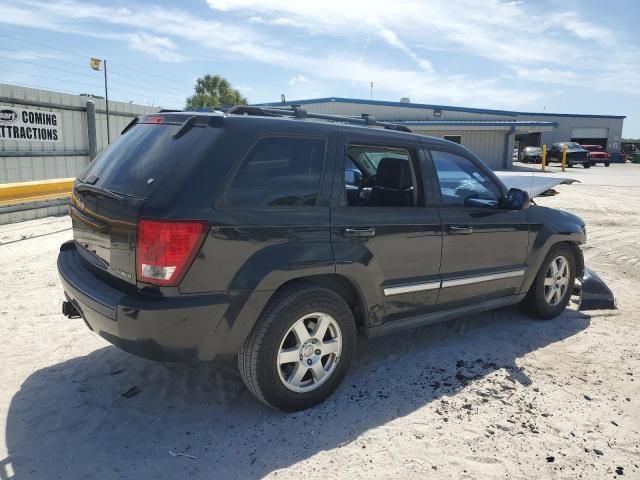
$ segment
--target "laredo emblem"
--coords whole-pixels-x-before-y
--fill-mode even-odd
[[[133,276],[131,273],[125,272],[121,270],[115,269],[113,269],[113,272],[116,273],[122,277],[132,280]]]
[[[0,110],[0,123],[12,123],[18,120],[19,116],[17,112],[13,110],[7,109],[2,109],[4,110]]]

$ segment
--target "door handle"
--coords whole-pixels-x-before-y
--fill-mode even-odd
[[[375,236],[375,229],[372,227],[366,227],[362,228],[345,228],[343,231],[343,235],[353,237],[358,237],[362,238],[365,237],[371,237]]]
[[[473,227],[469,225],[450,225],[447,229],[448,233],[450,234],[465,235],[469,235],[473,233]]]

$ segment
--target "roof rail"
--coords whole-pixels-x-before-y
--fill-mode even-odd
[[[366,114],[361,114],[361,117],[354,117],[334,115],[311,113],[299,105],[293,105],[289,107],[282,107],[246,106],[240,105],[233,107],[226,111],[227,114],[264,116],[287,116],[302,119],[307,118],[323,120],[342,123],[348,123],[369,126],[379,126],[389,130],[400,131],[409,133],[413,133],[409,128],[403,125],[390,122],[385,122],[377,121],[372,115]]]

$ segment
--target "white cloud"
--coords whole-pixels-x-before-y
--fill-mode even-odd
[[[301,83],[308,83],[309,81],[307,78],[300,74],[297,74],[289,80],[288,84],[291,86]]]
[[[517,78],[533,82],[539,82],[551,84],[570,85],[579,85],[581,81],[580,76],[573,71],[569,70],[542,68],[529,68],[517,67],[515,70],[515,74]]]
[[[151,35],[146,33],[139,32],[127,35],[129,40],[128,45],[130,49],[140,51],[150,55],[165,63],[180,63],[185,61],[189,58],[177,51],[177,46],[172,40],[166,37],[160,37]]]
[[[2,56],[6,59],[23,61],[40,60],[44,59],[51,60],[60,60],[68,58],[68,55],[61,53],[44,50],[28,50],[2,51]]]
[[[251,93],[255,91],[255,87],[247,85],[237,85],[239,86],[234,86],[234,88],[241,92],[245,94],[247,94]],[[195,84],[195,79],[194,82]]]
[[[501,62],[514,60],[527,63],[542,63],[578,55],[578,50],[567,42],[544,34],[546,29],[552,28],[557,30],[559,24],[547,22],[547,15],[541,16],[539,8],[531,8],[520,2],[461,0],[455,2],[436,0],[396,0],[392,2],[381,0],[324,0],[320,2],[292,2],[288,0],[208,0],[209,5],[216,10],[237,12],[266,19],[283,16],[292,20],[291,25],[304,30],[338,36],[358,36],[373,28],[378,30],[378,34],[391,45],[404,50],[411,50],[406,46],[419,43],[438,48],[446,45],[450,49],[463,51]],[[606,30],[582,20],[575,14],[564,12],[557,17],[563,20],[563,26],[585,35],[590,29],[594,32]],[[398,37],[397,32],[402,32],[402,39]]]
[[[581,40],[591,40],[604,46],[611,46],[615,44],[615,38],[612,31],[597,24],[587,22],[579,18],[575,12],[564,12],[551,16],[549,25],[563,29]]]
[[[176,48],[174,41],[189,42],[229,58],[253,61],[279,67],[291,73],[290,87],[296,91],[321,91],[329,84],[355,86],[368,94],[369,81],[374,81],[376,97],[395,98],[408,95],[415,101],[462,103],[469,105],[516,108],[537,102],[546,92],[536,91],[535,84],[546,83],[570,85],[586,80],[602,89],[617,90],[622,82],[626,91],[640,90],[633,75],[637,68],[626,75],[621,67],[635,57],[621,53],[614,57],[604,45],[617,45],[616,52],[624,52],[614,33],[571,12],[546,10],[542,17],[539,8],[520,2],[460,0],[455,2],[440,0],[367,0],[310,2],[282,0],[207,0],[215,16],[195,15],[183,10],[150,5],[115,8],[74,0],[55,2],[9,0],[0,17],[0,23],[30,26],[87,35],[98,35],[116,40],[124,37],[119,31],[126,29],[136,32],[124,35],[132,47],[169,62],[187,60]],[[441,58],[445,50],[456,60],[443,69],[429,55],[436,51]],[[312,36],[322,42],[291,42],[285,33]],[[463,65],[467,59],[473,59],[472,74],[455,73],[456,62]],[[379,48],[381,41],[398,54],[391,55]],[[505,71],[511,75],[512,84],[504,81]],[[622,76],[614,81],[616,71]],[[119,32],[108,32],[110,26]],[[101,24],[96,34],[95,24]]]

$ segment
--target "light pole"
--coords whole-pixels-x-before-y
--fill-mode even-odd
[[[110,130],[109,115],[108,92],[107,69],[107,61],[105,58],[104,63],[104,80],[105,96],[106,118],[107,130],[107,134],[108,146],[110,143]]]
[[[107,135],[107,140],[108,146],[110,143],[110,134],[109,115],[108,92],[107,61],[92,57],[89,62],[90,66],[93,70],[100,71],[102,62],[104,62],[104,78],[105,100],[106,113]]]

